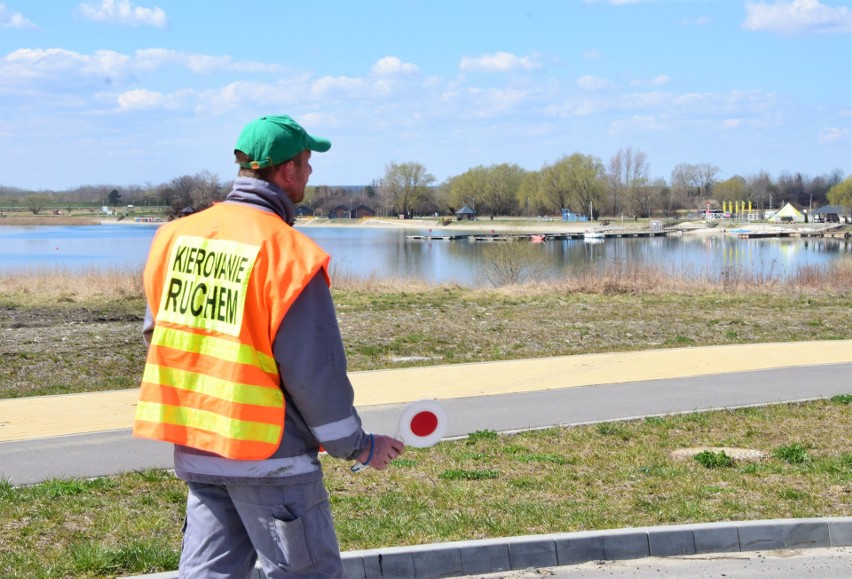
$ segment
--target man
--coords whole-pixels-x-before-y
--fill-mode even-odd
[[[258,559],[267,577],[343,577],[342,565],[318,456],[320,445],[333,457],[359,461],[382,471],[405,447],[395,438],[365,433],[353,404],[354,392],[347,376],[344,351],[329,288],[329,255],[294,228],[294,204],[302,200],[311,171],[310,152],[326,152],[331,142],[312,136],[288,116],[267,116],[249,123],[240,134],[234,153],[240,168],[232,190],[222,203],[161,227],[153,241],[143,278],[148,306],[143,334],[149,347],[133,434],[174,443],[175,472],[189,486],[180,569],[180,577],[248,577]]]

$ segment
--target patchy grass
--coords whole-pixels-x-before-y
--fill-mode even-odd
[[[839,267],[831,274],[805,276],[806,283],[777,284],[757,278],[732,285],[730,277],[713,282],[689,277],[688,272],[668,277],[656,269],[613,266],[596,276],[581,274],[553,283],[520,285],[483,290],[400,281],[337,279],[333,290],[350,371],[675,347],[852,338],[852,267]],[[145,352],[140,332],[145,306],[138,272],[88,272],[75,276],[59,271],[42,274],[0,274],[0,398],[135,388],[141,375]]]
[[[531,534],[719,521],[852,515],[852,435],[848,427],[848,406],[841,401],[821,401],[672,416],[570,428],[553,428],[508,435],[487,431],[472,432],[467,439],[444,442],[430,449],[410,449],[385,472],[368,470],[353,477],[346,462],[322,457],[342,550],[349,550]],[[173,570],[177,566],[186,487],[166,471],[146,471],[89,480],[55,480],[18,489],[0,481],[0,576],[27,578],[75,577],[88,578]],[[670,456],[676,449],[730,445],[763,451],[767,458],[757,462],[732,462],[724,468],[706,468],[696,460],[674,460]],[[789,460],[785,450],[800,447],[808,449],[806,461]]]

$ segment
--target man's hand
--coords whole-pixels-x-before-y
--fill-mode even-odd
[[[390,463],[394,459],[403,453],[405,446],[403,442],[388,436],[374,434],[372,441],[372,456],[370,456],[371,447],[369,447],[356,459],[359,463],[366,464],[378,470],[384,470]]]

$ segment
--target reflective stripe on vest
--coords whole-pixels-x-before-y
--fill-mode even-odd
[[[250,208],[214,206],[163,230],[154,239],[145,273],[146,295],[156,323],[143,375],[133,434],[138,436],[168,441],[239,460],[259,460],[271,456],[279,446],[284,427],[285,404],[277,365],[272,354],[272,340],[287,308],[317,271],[326,267],[329,259],[317,246],[281,222],[279,218]],[[234,218],[242,210],[244,219]],[[254,271],[261,258],[264,264]]]

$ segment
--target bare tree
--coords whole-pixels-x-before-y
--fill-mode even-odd
[[[715,176],[719,173],[720,169],[716,166],[709,163],[704,163],[697,166],[697,173],[702,194],[704,198],[710,198],[712,194],[712,189],[715,182]]]
[[[23,197],[24,204],[34,215],[38,215],[46,206],[48,203],[48,199],[47,195],[41,194],[31,194]]]
[[[675,166],[672,171],[671,178],[672,191],[676,201],[681,206],[686,207],[694,204],[690,203],[690,199],[697,196],[699,188],[699,178],[696,166],[686,163],[682,163]]]
[[[761,211],[765,208],[773,209],[773,194],[777,200],[776,189],[771,177],[766,171],[760,171],[757,175],[746,178],[747,186],[750,191],[750,199],[754,202],[756,207]]]
[[[673,193],[681,202],[683,207],[700,208],[712,193],[712,189],[715,182],[715,177],[720,169],[714,165],[707,163],[695,165],[683,163],[675,166],[672,172],[672,183]]]
[[[427,172],[423,165],[413,162],[399,164],[390,163],[386,166],[384,175],[380,182],[380,191],[389,204],[406,217],[411,217],[413,210],[417,203],[422,202],[424,197],[429,197],[429,186],[435,181],[435,177]]]
[[[223,189],[217,176],[207,171],[203,171],[195,175],[194,180],[194,186],[191,192],[193,203],[196,209],[199,210],[212,206],[213,203],[219,201],[223,198]]]
[[[649,169],[646,154],[639,149],[635,152],[630,148],[619,150],[610,160],[607,180],[613,200],[613,214],[617,216],[626,213],[635,215],[642,204],[640,197],[644,196],[644,191],[648,183],[648,173]]]

